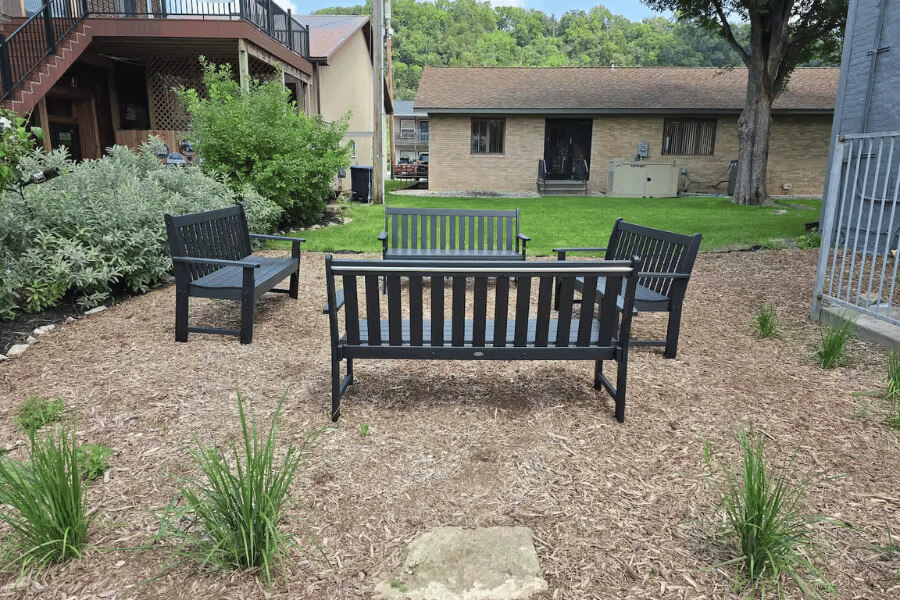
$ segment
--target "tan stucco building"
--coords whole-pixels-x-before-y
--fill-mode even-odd
[[[430,125],[430,190],[535,192],[541,163],[548,178],[582,180],[587,193],[607,193],[607,166],[610,160],[631,159],[643,149],[644,161],[667,160],[677,164],[680,192],[726,193],[730,162],[738,157],[737,123],[746,88],[746,70],[691,68],[425,68],[415,107],[428,113]],[[836,68],[798,69],[774,107],[768,174],[769,192],[774,195],[821,195],[823,185],[837,77]]]
[[[370,17],[365,15],[303,15],[296,18],[310,29],[310,61],[313,65],[311,96],[311,112],[321,114],[326,121],[335,121],[349,113],[349,125],[344,139],[351,148],[350,165],[373,166],[375,118],[374,107],[372,33]],[[337,188],[346,191],[350,186],[350,173],[346,172],[344,177],[337,177]],[[389,86],[385,86],[385,113],[391,114],[391,99]]]

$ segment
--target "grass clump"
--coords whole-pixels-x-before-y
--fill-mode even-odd
[[[60,418],[63,410],[63,399],[49,400],[36,395],[30,395],[25,402],[16,418],[16,422],[20,429],[26,432],[33,432],[47,424]]]
[[[109,466],[106,459],[113,453],[112,449],[102,444],[89,443],[87,444],[82,444],[79,448],[82,472],[86,481],[92,481],[102,475],[108,470]]]
[[[888,357],[888,362],[887,385],[885,396],[888,401],[888,424],[895,429],[900,429],[900,353],[896,349],[892,349]]]
[[[854,328],[852,322],[848,320],[842,320],[835,324],[825,327],[822,331],[822,335],[820,343],[815,353],[816,360],[822,368],[829,369],[846,364],[847,360],[845,352],[847,339],[852,335]]]
[[[803,502],[809,482],[796,482],[791,461],[776,470],[770,465],[765,452],[763,438],[751,428],[748,432],[741,432],[738,437],[742,452],[742,469],[740,473],[728,472],[729,484],[724,500],[728,531],[735,544],[737,557],[728,562],[738,565],[737,582],[740,587],[758,590],[765,598],[767,590],[774,590],[779,597],[783,597],[783,585],[793,581],[805,596],[819,598],[819,589],[829,586],[821,572],[808,557],[814,546],[809,525],[823,521],[825,517],[804,513]]]
[[[89,521],[86,511],[85,487],[82,479],[81,456],[74,434],[64,428],[58,433],[39,440],[33,430],[29,434],[31,446],[29,460],[23,463],[0,459],[0,502],[9,508],[0,511],[0,520],[10,527],[11,554],[24,570],[81,556]]]
[[[754,316],[754,325],[756,333],[760,338],[769,338],[776,337],[779,332],[779,328],[776,310],[774,304],[769,302],[762,303]]]
[[[227,569],[243,569],[258,568],[267,579],[271,578],[282,557],[286,545],[293,540],[279,529],[283,507],[288,497],[290,487],[317,432],[307,437],[299,447],[289,443],[281,460],[277,460],[277,421],[282,404],[276,409],[267,432],[261,432],[245,412],[240,393],[237,401],[241,427],[238,443],[233,441],[227,454],[215,446],[206,446],[198,442],[191,455],[203,475],[202,479],[188,480],[179,490],[186,504],[176,511],[172,533],[183,540],[181,553],[183,558],[199,562],[202,566]]]

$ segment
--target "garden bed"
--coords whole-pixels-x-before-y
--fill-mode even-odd
[[[193,335],[186,345],[173,341],[174,288],[160,288],[52,332],[21,358],[0,365],[0,438],[16,458],[24,457],[24,435],[14,425],[15,412],[29,394],[63,398],[82,440],[114,447],[110,471],[89,489],[90,547],[84,557],[17,582],[12,576],[0,584],[0,598],[112,597],[121,598],[367,598],[381,574],[398,563],[401,549],[419,534],[435,526],[525,525],[533,529],[544,575],[551,587],[546,599],[730,597],[732,586],[730,567],[709,568],[729,558],[716,533],[723,480],[718,462],[739,456],[734,434],[752,422],[764,432],[774,457],[795,456],[802,474],[837,476],[810,488],[810,509],[833,515],[850,526],[820,525],[817,538],[837,598],[893,598],[900,590],[900,559],[880,548],[900,535],[900,444],[896,433],[881,423],[877,398],[853,395],[881,386],[886,354],[880,347],[853,341],[850,365],[825,372],[810,358],[820,330],[807,319],[816,251],[778,250],[700,255],[689,287],[678,360],[665,360],[653,351],[632,352],[625,424],[614,422],[610,398],[591,387],[592,366],[584,363],[358,361],[356,385],[345,395],[340,423],[329,425],[329,347],[322,254],[304,254],[299,301],[281,295],[261,301],[252,345],[242,346],[232,337]],[[298,441],[313,428],[327,425],[295,486],[285,531],[314,534],[327,560],[312,547],[290,550],[286,577],[269,588],[252,574],[202,573],[186,564],[167,571],[172,548],[153,539],[159,529],[158,512],[174,500],[180,477],[194,473],[188,454],[194,438],[226,444],[238,431],[236,389],[253,398],[251,413],[265,420],[284,395],[282,438]],[[776,302],[784,328],[781,338],[759,341],[751,331],[752,315],[762,301]],[[191,318],[218,325],[239,319],[238,305],[195,301]],[[637,334],[662,325],[657,315],[638,315]]]

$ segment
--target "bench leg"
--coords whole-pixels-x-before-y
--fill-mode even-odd
[[[176,289],[175,324],[175,340],[178,342],[188,342],[188,320],[189,296],[187,290],[182,290]]]
[[[617,379],[615,399],[615,417],[620,423],[625,421],[625,405],[627,378],[627,358],[619,360],[617,367]]]
[[[678,342],[680,331],[680,326],[682,309],[681,306],[672,306],[669,312],[664,358],[672,359],[676,358]]]
[[[602,378],[602,370],[603,360],[596,360],[595,363],[594,384],[594,388],[599,390],[603,389]]]
[[[289,285],[289,297],[293,299],[297,299],[299,294],[299,269],[298,267],[298,271],[290,276]]]
[[[254,291],[252,289],[243,291],[243,296],[241,304],[241,317],[240,344],[251,344],[253,336],[253,324],[255,308],[255,304]]]
[[[332,395],[331,418],[332,422],[337,422],[340,417],[341,380],[340,373],[340,360],[332,358],[331,364],[332,368]]]

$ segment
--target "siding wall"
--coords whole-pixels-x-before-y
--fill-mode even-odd
[[[462,191],[470,190],[532,192],[536,191],[537,163],[543,157],[545,117],[506,117],[506,146],[504,155],[471,155],[470,150],[471,117],[431,114],[430,119],[430,144],[429,187],[433,190]],[[776,116],[773,121],[768,176],[769,194],[818,195],[822,193],[831,124],[831,116]],[[605,194],[607,162],[633,156],[639,141],[649,142],[651,159],[660,158],[664,116],[599,116],[594,119],[592,137],[590,191]],[[687,172],[683,181],[690,192],[726,193],[727,183],[712,187],[715,182],[726,179],[730,161],[738,157],[737,116],[718,117],[714,156],[672,156]],[[791,185],[789,191],[782,188],[785,183]]]

